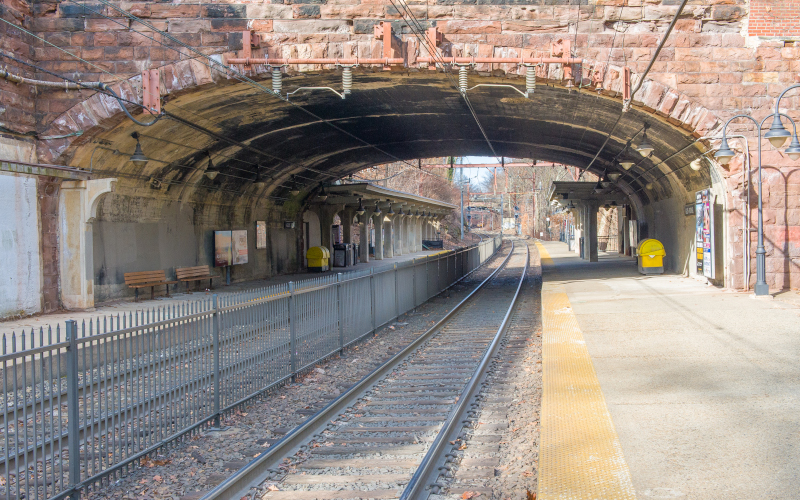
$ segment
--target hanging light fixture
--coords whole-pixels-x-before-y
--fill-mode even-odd
[[[610,206],[612,207],[616,207],[618,206],[616,202],[617,201],[611,201]]]
[[[206,151],[208,158],[208,165],[206,169],[205,174],[210,180],[214,180],[217,176],[219,174],[219,170],[217,168],[213,163],[211,156],[210,151]]]
[[[692,170],[697,171],[701,170],[701,169],[703,165],[702,156],[701,156],[692,161],[689,165]]]
[[[389,210],[387,213],[387,215],[395,215],[395,213],[393,210],[393,206],[390,199],[386,201],[389,203]]]
[[[376,215],[380,215],[382,214],[381,210],[379,206],[379,200],[376,200],[375,205],[375,209],[374,214]]]
[[[611,182],[607,179],[607,175],[605,171],[604,171],[603,175],[599,181],[599,183],[603,189],[604,189],[608,188],[611,184]]]
[[[714,155],[717,160],[723,165],[727,165],[735,155],[735,152],[729,147],[727,139],[724,135],[723,137],[720,146],[719,150]]]
[[[652,190],[654,187],[653,183],[647,183],[645,186],[646,189],[648,190]]]
[[[576,208],[576,207],[573,203],[571,199],[570,201],[566,207],[564,207],[568,210],[572,210]]]
[[[257,170],[255,180],[253,184],[257,189],[260,189],[264,187],[266,183],[261,173],[260,168],[261,167],[257,167]]]
[[[300,192],[299,188],[296,181],[294,174],[291,178],[292,180],[291,186],[290,193],[293,196],[297,196]]]
[[[356,211],[356,214],[360,216],[364,214],[365,212],[364,206],[363,205],[362,198],[359,198],[358,200],[359,202],[358,207]]]
[[[402,205],[399,210],[398,215],[404,215],[404,214],[403,210]]]
[[[595,193],[603,192],[604,188],[600,180],[598,180],[598,181],[594,187],[593,189]]]
[[[796,161],[800,158],[800,141],[798,141],[798,136],[795,134],[792,139],[790,146],[785,150],[785,152],[791,160]]]
[[[420,210],[416,210],[415,216],[418,220],[421,217],[419,211]]]
[[[615,182],[620,178],[622,174],[619,172],[613,172],[608,174],[608,178],[612,181]]]
[[[320,183],[320,187],[321,189],[319,194],[318,197],[320,201],[324,201],[326,200],[328,196],[324,188],[324,184]]]
[[[773,117],[773,121],[769,130],[764,136],[771,144],[775,148],[781,147],[790,136],[791,138],[791,133],[784,127],[778,113],[775,113]]]
[[[138,132],[131,133],[131,137],[136,140],[136,146],[133,155],[128,159],[132,162],[137,166],[142,167],[146,165],[149,160],[143,153],[139,139],[139,135]]]
[[[647,138],[647,131],[649,127],[649,124],[645,123],[642,138],[639,144],[636,149],[643,156],[647,157],[654,149],[654,148]]]

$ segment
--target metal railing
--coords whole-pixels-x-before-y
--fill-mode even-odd
[[[615,234],[605,236],[598,236],[598,250],[608,252],[619,252],[618,236]]]
[[[107,484],[160,448],[180,438],[212,426],[218,427],[225,413],[279,385],[366,336],[454,284],[484,263],[500,247],[500,238],[492,238],[470,248],[407,261],[382,270],[373,269],[333,275],[220,296],[156,310],[82,325],[81,332],[76,321],[67,321],[62,341],[60,328],[39,331],[4,339],[0,377],[7,400],[0,424],[0,495],[6,498],[53,499],[80,495],[81,491]]]

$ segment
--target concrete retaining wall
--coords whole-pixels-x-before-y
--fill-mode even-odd
[[[41,311],[41,281],[40,236],[39,213],[37,201],[37,182],[35,178],[10,174],[0,173],[0,213],[6,214],[0,218],[0,293],[0,318],[30,315]]]

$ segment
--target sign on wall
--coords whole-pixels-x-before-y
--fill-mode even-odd
[[[232,232],[232,260],[231,265],[247,264],[248,260],[247,230],[236,230]]]
[[[266,249],[266,221],[256,221],[256,235],[257,239],[256,244],[256,249]]]
[[[215,267],[223,267],[231,265],[232,257],[232,252],[231,231],[214,231],[215,238],[214,243],[214,263]]]
[[[696,215],[696,233],[695,237],[697,274],[713,279],[715,278],[714,245],[714,224],[713,195],[710,189],[706,189],[696,193],[695,211]]]
[[[215,267],[222,267],[234,265],[244,264],[248,262],[247,234],[247,230],[237,230],[235,231],[215,231],[215,240],[214,263]]]

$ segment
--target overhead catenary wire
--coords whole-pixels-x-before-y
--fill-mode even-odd
[[[322,122],[353,139],[399,162],[405,162],[405,161],[377,146],[343,129],[329,120],[323,118],[302,106],[295,103],[237,71],[233,68],[214,60],[207,55],[190,46],[132,14],[114,5],[106,0],[97,0],[101,3],[156,32],[212,63],[210,68],[221,72],[227,75],[231,75],[238,80],[248,84],[267,94],[275,97],[308,115]],[[336,178],[338,176],[325,172],[317,171],[321,174]],[[158,42],[166,47],[170,45]]]
[[[392,4],[404,19],[409,22],[412,31],[419,40],[421,44],[425,45],[431,57],[439,59],[443,70],[453,86],[460,94],[464,100],[474,120],[489,148],[493,155],[500,163],[500,158],[494,148],[465,90],[461,90],[461,88],[448,69],[445,62],[438,53],[435,46],[432,45],[423,31],[421,25],[416,17],[406,4],[404,0],[390,0]],[[396,6],[398,2],[402,6],[402,10]],[[385,40],[384,43],[392,43]],[[408,16],[403,14],[403,10]]]
[[[366,145],[374,148],[398,161],[403,161],[396,157],[346,131],[300,106],[291,102],[279,95],[275,94],[251,79],[243,76],[232,68],[216,61],[199,51],[123,10],[107,2],[100,0],[104,4],[144,25],[153,31],[186,48],[190,51],[210,61],[212,65],[207,64],[202,61],[198,61],[211,69],[233,77],[238,80],[256,87],[268,94],[273,95],[321,121],[326,123]],[[255,153],[273,158],[290,165],[291,162],[235,141],[166,111],[164,114],[177,121],[206,134]],[[12,23],[0,18],[4,22],[58,49],[76,59],[100,70],[118,81],[127,80],[93,64],[70,52],[59,47]],[[159,41],[125,25],[129,29],[163,46],[176,51],[182,56],[188,56],[177,48]],[[123,24],[118,21],[77,2],[73,2],[87,10],[107,18],[118,24]],[[313,169],[309,166],[303,165],[305,169],[333,178],[338,178],[337,175]],[[130,104],[144,107],[137,103],[123,99],[115,95],[111,95],[119,100],[123,100]],[[57,74],[56,76],[80,85],[80,83]],[[277,170],[281,167],[271,167],[271,170]],[[216,66],[221,66],[225,70],[221,71]],[[126,113],[130,116],[125,107],[121,106]],[[141,126],[146,124],[137,121]]]
[[[655,51],[645,71],[640,77],[635,88],[631,91],[630,100],[631,102],[635,94],[642,86],[645,78],[649,72],[653,65],[683,10],[689,0],[683,0]],[[626,110],[627,103],[623,103],[623,107],[618,117],[597,153],[585,170],[588,170],[599,156],[609,141]]]

